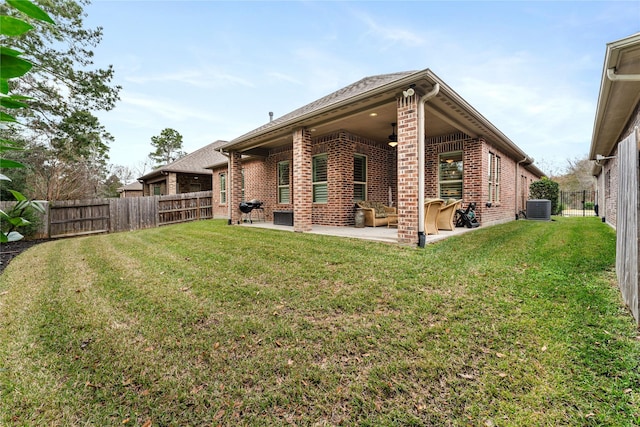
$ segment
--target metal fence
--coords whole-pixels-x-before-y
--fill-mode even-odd
[[[559,195],[558,210],[560,215],[569,217],[580,216],[596,216],[595,205],[595,191],[591,190],[583,190],[581,191],[575,191],[571,192],[567,191],[561,191]]]

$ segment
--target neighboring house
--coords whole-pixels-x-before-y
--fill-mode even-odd
[[[624,299],[640,325],[639,283],[638,278],[639,264],[638,213],[640,196],[638,167],[639,157],[638,145],[640,138],[640,32],[631,36],[608,44],[605,57],[589,158],[596,161],[593,172],[597,182],[597,197],[598,213],[602,219],[616,229],[617,238],[616,269],[619,283]]]
[[[226,161],[226,157],[217,150],[228,142],[219,140],[191,153],[165,166],[160,167],[137,179],[143,186],[143,196],[158,195],[167,195],[203,191],[210,191],[212,188],[212,173],[210,169],[206,169],[207,166],[222,161]]]
[[[143,184],[137,181],[136,181],[117,189],[117,190],[120,195],[120,198],[131,197],[138,197],[143,196]]]
[[[226,209],[231,224],[241,221],[240,201],[257,199],[263,202],[267,219],[273,219],[273,211],[292,211],[294,231],[309,231],[313,225],[354,226],[355,202],[363,199],[391,204],[398,208],[398,241],[402,243],[424,243],[424,202],[426,198],[463,199],[464,206],[475,201],[479,220],[486,225],[512,220],[525,205],[530,184],[544,174],[533,164],[533,160],[430,70],[421,71],[404,72],[368,77],[270,122],[226,144],[223,148],[229,159],[229,163],[212,163],[214,195],[220,210]]]

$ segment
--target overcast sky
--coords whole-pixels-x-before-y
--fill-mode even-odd
[[[115,138],[110,151],[111,163],[137,169],[152,150],[150,138],[171,127],[184,136],[184,151],[191,152],[218,139],[231,140],[269,121],[268,111],[278,117],[367,76],[429,68],[521,148],[544,170],[563,168],[567,160],[588,155],[606,44],[640,31],[640,1],[443,2],[425,1],[394,2],[336,1],[228,2],[218,1],[96,1],[85,9],[87,27],[103,26],[103,41],[95,50],[97,66],[114,65],[117,84],[122,85],[121,99],[114,110],[97,114],[102,123]]]

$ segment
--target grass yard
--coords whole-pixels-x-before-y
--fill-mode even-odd
[[[478,230],[420,249],[346,239],[226,225],[225,221],[212,220],[136,232],[54,241],[39,245],[16,257],[0,277],[0,425],[13,426],[202,426],[271,425],[454,426],[631,426],[640,424],[640,339],[631,316],[622,305],[615,281],[615,233],[596,218],[559,218],[552,223],[519,221]]]

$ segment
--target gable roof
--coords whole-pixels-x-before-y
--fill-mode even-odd
[[[441,87],[437,95],[429,101],[425,107],[429,118],[427,128],[437,136],[461,132],[473,138],[482,137],[503,150],[536,175],[543,177],[544,173],[537,168],[530,157],[443,81],[429,69],[418,71],[408,71],[367,77],[293,111],[245,134],[233,140],[224,146],[225,151],[235,150],[247,155],[266,156],[269,148],[291,144],[293,131],[297,128],[305,127],[319,135],[341,129],[382,143],[391,130],[391,122],[397,122],[397,100],[403,96],[403,91],[411,87],[420,93],[427,93],[437,84]],[[377,117],[375,122],[370,119],[375,113]]]
[[[315,113],[344,101],[348,101],[358,96],[384,86],[395,82],[415,73],[417,71],[407,71],[366,77],[354,83],[282,116],[231,141],[230,145],[235,142],[276,127],[284,123]]]
[[[222,162],[226,162],[226,157],[216,149],[228,143],[228,141],[218,140],[201,148],[167,165],[157,168],[137,179],[144,181],[168,172],[175,173],[185,173],[211,175],[213,171],[205,168],[210,165]]]
[[[609,156],[613,151],[618,141],[622,139],[624,130],[635,108],[640,101],[640,74],[640,32],[627,37],[607,44],[593,131],[589,158],[594,161],[597,155]],[[616,80],[626,75],[636,75],[636,80]]]

